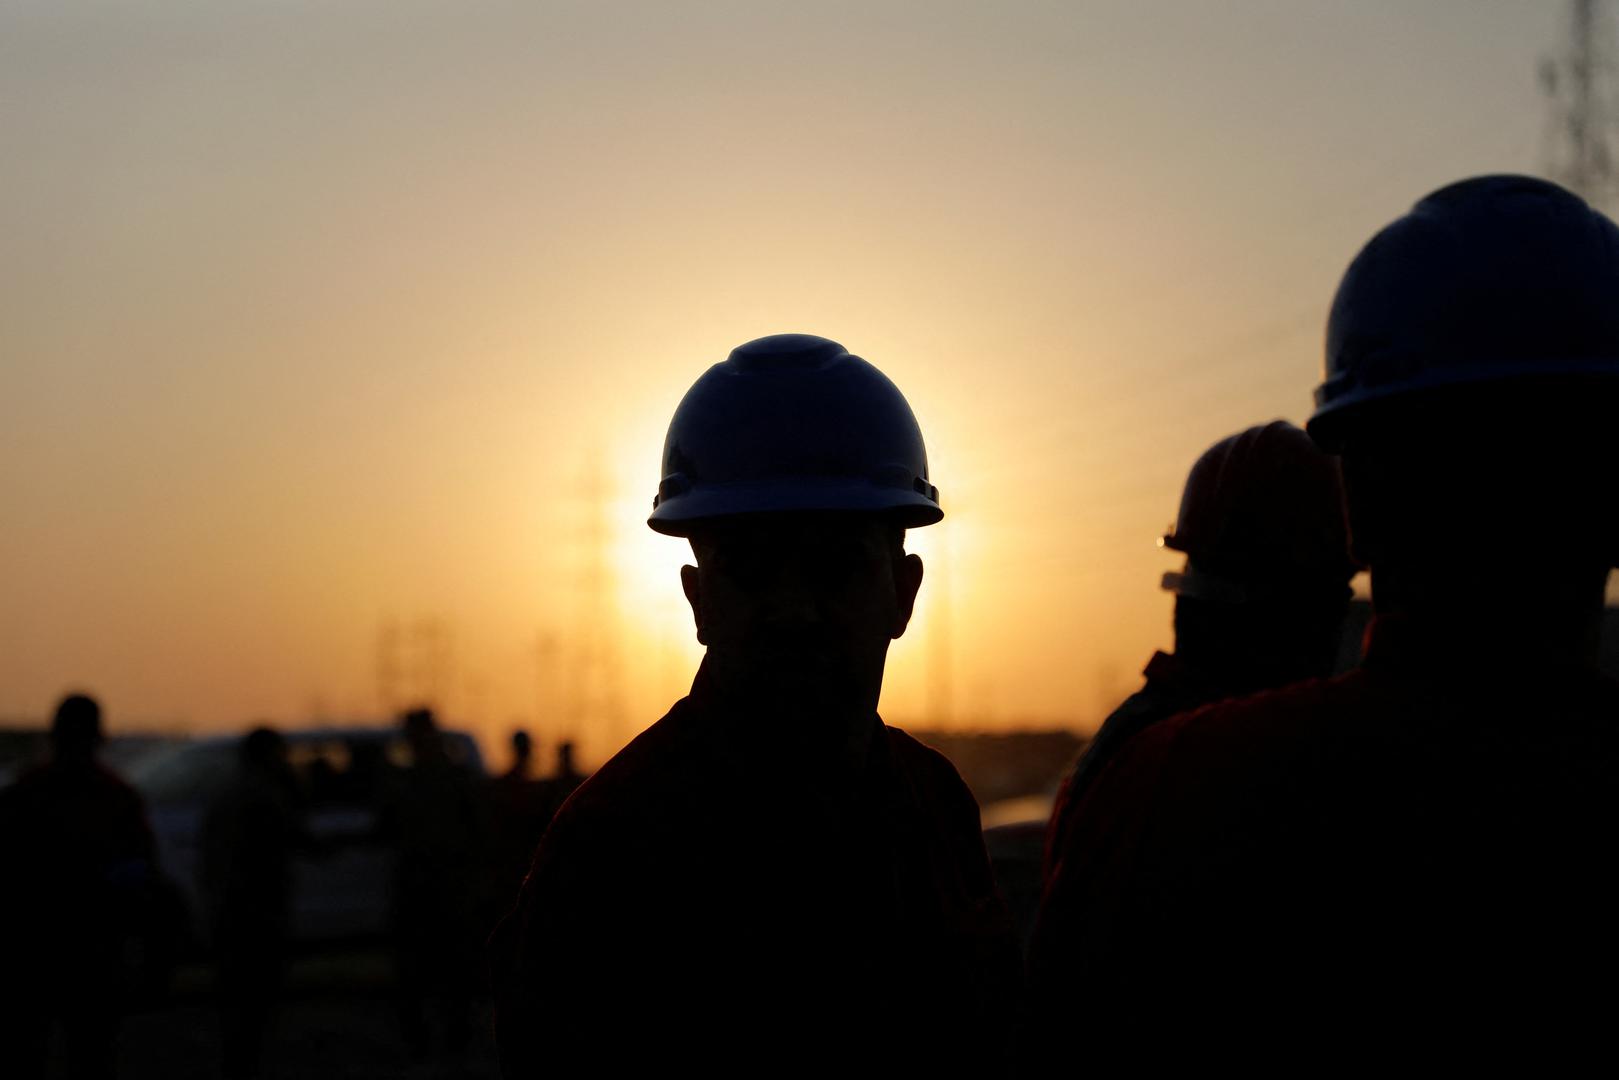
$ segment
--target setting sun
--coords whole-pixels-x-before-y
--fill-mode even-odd
[[[1284,21],[1367,92],[1292,108],[1277,87],[1319,87],[1323,72],[1295,49],[1221,63],[1249,46],[1248,17],[1190,10],[1174,35],[1126,5],[1104,19],[1076,8],[1016,8],[986,23],[965,6],[943,5],[920,22],[859,13],[847,27],[768,5],[726,20],[649,6],[627,24],[583,8],[533,15],[401,11],[386,44],[359,15],[305,13],[329,34],[266,35],[220,11],[177,24],[125,15],[115,35],[63,16],[13,19],[5,101],[45,103],[34,122],[8,116],[4,395],[1,712],[37,719],[66,686],[98,688],[115,729],[236,730],[253,719],[383,718],[417,692],[492,745],[516,724],[577,738],[598,761],[683,694],[700,656],[677,578],[687,547],[646,529],[664,429],[691,381],[742,341],[785,330],[825,334],[878,365],[903,391],[921,423],[947,518],[909,538],[928,568],[913,625],[891,651],[884,714],[922,727],[1093,727],[1169,635],[1160,534],[1192,458],[1217,438],[1253,423],[1307,413],[1332,284],[1361,238],[1428,186],[1467,172],[1532,166],[1541,117],[1533,91],[1502,77],[1553,21],[1533,13],[1464,51],[1442,16],[1413,16],[1408,31],[1451,59],[1465,93],[1439,98],[1386,59],[1373,13]],[[1344,170],[1341,152],[1371,130],[1390,169]],[[1140,94],[1141,64],[1179,74]]]

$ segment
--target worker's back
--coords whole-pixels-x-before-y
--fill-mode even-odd
[[[1186,714],[1142,734],[1103,777],[1082,810],[1051,900],[1084,916],[1036,931],[1036,991],[1059,1013],[1130,1022],[1220,1024],[1249,1037],[1280,1018],[1357,1040],[1372,1015],[1412,1017],[1436,1001],[1509,1014],[1585,988],[1619,963],[1619,880],[1609,866],[1619,830],[1619,684],[1592,671],[1485,652],[1470,655],[1448,630],[1385,619],[1374,626],[1366,667],[1349,675]]]

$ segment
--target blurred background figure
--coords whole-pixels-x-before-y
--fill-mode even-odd
[[[544,782],[547,821],[557,813],[573,792],[587,777],[575,765],[575,744],[570,741],[563,741],[557,747],[557,771]]]
[[[516,730],[512,735],[510,741],[513,763],[502,778],[517,781],[530,781],[533,755],[533,742],[531,737],[525,730]]]
[[[267,1028],[280,987],[288,932],[292,863],[296,850],[312,848],[305,824],[303,803],[281,734],[268,727],[257,727],[240,741],[235,776],[209,809],[202,832],[201,890],[210,920],[222,1019],[223,1072],[226,1077],[257,1076]]]
[[[143,806],[134,790],[96,761],[96,750],[102,739],[101,710],[94,698],[72,693],[59,703],[51,730],[49,760],[29,771],[0,794],[0,852],[7,878],[0,896],[0,914],[9,941],[4,973],[8,999],[2,1024],[11,1031],[3,1046],[10,1076],[42,1076],[53,1058],[64,1062],[69,1076],[112,1077],[114,1070],[114,1048],[133,973],[133,947],[149,932],[159,893],[151,833]]]
[[[490,929],[491,891],[487,875],[490,830],[482,783],[472,770],[450,757],[431,709],[417,708],[403,715],[402,727],[409,753],[409,764],[395,771],[382,813],[381,828],[396,850],[393,929],[399,984],[399,1013],[406,1044],[419,1059],[431,1055],[434,1043],[429,1002],[441,1018],[446,1049],[457,1055],[466,1049],[472,1035],[471,1006],[479,984],[481,946]]]
[[[494,916],[499,917],[514,900],[534,849],[550,817],[546,785],[532,775],[533,757],[533,740],[525,730],[517,730],[511,735],[512,765],[507,771],[491,781],[491,801],[493,810],[495,875]]]
[[[1188,475],[1177,519],[1159,544],[1187,556],[1184,569],[1165,573],[1162,587],[1175,594],[1173,652],[1155,652],[1143,671],[1146,684],[1106,718],[1061,789],[1048,832],[1048,849],[1060,854],[1063,834],[1087,787],[1127,739],[1162,719],[1210,703],[1333,673],[1355,568],[1350,556],[1341,480],[1336,460],[1320,450],[1303,430],[1279,420],[1223,438],[1198,458]]]

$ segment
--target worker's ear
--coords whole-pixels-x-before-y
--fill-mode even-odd
[[[683,565],[680,572],[683,591],[691,607],[698,643],[707,645],[703,616],[703,606],[701,600],[701,588],[700,571],[696,565]]]
[[[897,555],[893,561],[893,568],[896,605],[895,620],[891,635],[895,640],[903,635],[913,614],[915,602],[923,576],[923,562],[915,553]]]

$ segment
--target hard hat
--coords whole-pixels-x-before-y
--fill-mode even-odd
[[[1187,477],[1177,520],[1159,544],[1188,555],[1188,570],[1165,575],[1164,587],[1181,594],[1228,602],[1242,602],[1254,590],[1285,584],[1345,585],[1355,570],[1349,552],[1342,488],[1337,463],[1297,427],[1279,420],[1222,439],[1198,458]]]
[[[793,511],[849,511],[882,513],[904,528],[931,525],[942,518],[937,489],[929,480],[926,453],[920,429],[904,397],[886,375],[836,342],[810,335],[784,334],[748,341],[702,375],[684,396],[671,421],[663,450],[661,479],[648,525],[660,533],[685,537],[698,521],[744,514]]]
[[[1370,403],[1442,387],[1525,377],[1619,376],[1619,227],[1575,195],[1543,179],[1501,175],[1468,179],[1437,190],[1375,236],[1349,266],[1333,301],[1326,334],[1325,380],[1315,393],[1317,407],[1308,424],[1309,433],[1330,450],[1341,449],[1343,428]]]

